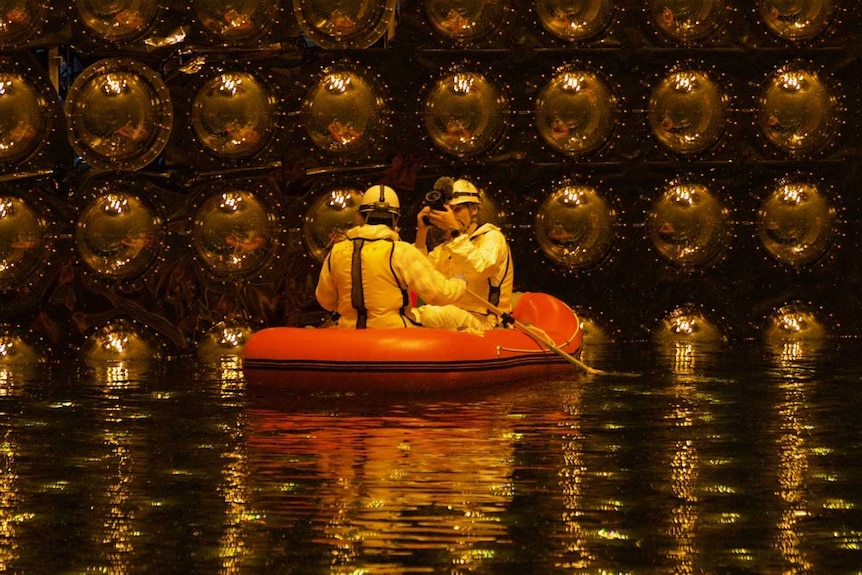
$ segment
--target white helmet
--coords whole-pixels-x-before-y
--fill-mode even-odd
[[[391,188],[382,184],[378,184],[367,189],[364,193],[358,211],[365,214],[372,213],[391,214],[400,215],[400,204],[399,199],[395,191]]]
[[[454,205],[466,203],[475,203],[477,204],[481,202],[481,194],[474,184],[464,179],[458,179],[453,183],[451,196],[448,202],[449,205]]]

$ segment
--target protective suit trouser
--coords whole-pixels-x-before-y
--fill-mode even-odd
[[[412,309],[413,316],[424,327],[481,333],[498,325],[494,315],[483,316],[472,313],[454,305],[437,306],[433,305],[423,305]]]

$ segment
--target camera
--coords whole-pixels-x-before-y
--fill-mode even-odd
[[[436,189],[430,191],[425,195],[424,200],[425,205],[429,206],[433,210],[444,211],[446,210],[445,201],[446,199],[444,193]],[[430,220],[428,216],[424,216],[423,221],[426,225],[430,225]]]

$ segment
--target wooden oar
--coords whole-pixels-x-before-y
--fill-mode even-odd
[[[578,367],[586,373],[592,375],[609,375],[609,373],[589,366],[579,359],[568,353],[559,347],[539,329],[518,320],[508,313],[487,301],[473,291],[468,289],[467,293],[482,303],[505,323],[510,323],[537,342],[552,351],[572,364]]]

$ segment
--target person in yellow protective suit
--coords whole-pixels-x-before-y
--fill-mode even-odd
[[[425,206],[418,214],[415,247],[427,255],[434,267],[449,278],[460,278],[466,280],[468,292],[451,305],[423,305],[414,309],[413,314],[422,326],[481,332],[496,327],[501,320],[488,309],[487,302],[506,313],[511,312],[514,271],[512,259],[507,240],[498,227],[489,223],[479,224],[479,214],[482,195],[474,184],[464,179],[439,178],[434,187],[445,192],[448,198],[445,211]],[[428,254],[427,249],[427,231],[432,224],[445,232],[445,239]]]
[[[425,301],[443,305],[459,300],[464,295],[466,284],[464,280],[452,278],[448,279],[434,268],[424,255],[413,245],[400,239],[397,230],[397,223],[400,216],[400,202],[394,190],[386,185],[374,185],[364,193],[358,212],[362,223],[348,230],[344,239],[334,244],[323,264],[315,294],[319,304],[326,310],[337,314],[337,328],[395,328],[416,326],[415,322],[409,315],[409,292],[414,292]]]

